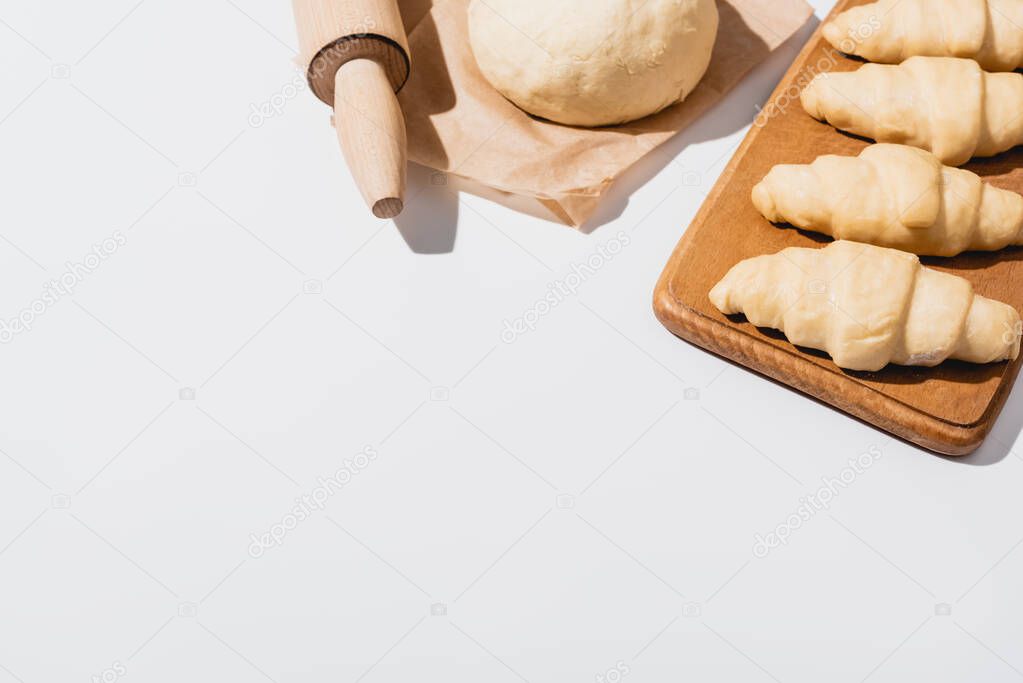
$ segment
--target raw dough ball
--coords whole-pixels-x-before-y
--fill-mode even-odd
[[[708,67],[718,27],[718,15],[715,0],[472,0],[469,9],[469,31],[472,48],[482,73],[496,89],[522,109],[537,116],[570,125],[597,126],[617,124],[647,116],[684,99],[695,87]]]

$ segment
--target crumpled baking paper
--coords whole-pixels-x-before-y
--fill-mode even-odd
[[[468,40],[467,11],[469,0],[399,0],[412,58],[412,76],[398,95],[407,123],[409,159],[418,163],[508,193],[535,198],[562,222],[579,227],[594,213],[602,195],[618,176],[648,153],[691,124],[806,22],[813,10],[804,0],[719,0],[719,31],[710,66],[699,86],[682,102],[654,115],[619,126],[594,129],[571,127],[533,118],[508,101],[489,84],[478,69]]]

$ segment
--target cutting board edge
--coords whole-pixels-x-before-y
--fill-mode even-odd
[[[660,281],[655,291],[654,310],[656,317],[670,332],[689,343],[716,354],[825,403],[909,442],[943,455],[962,456],[972,453],[984,442],[994,424],[993,417],[999,413],[1008,397],[1012,380],[1006,377],[985,413],[972,424],[956,424],[931,415],[881,393],[851,377],[820,368],[800,356],[798,351],[789,351],[775,347],[703,315],[679,302],[671,293],[669,285]],[[1019,369],[1018,363],[1008,371],[1014,378]]]
[[[1006,402],[1021,365],[1021,359],[1009,364],[992,399],[977,420],[968,424],[953,423],[915,408],[903,402],[884,395],[851,377],[825,370],[800,357],[797,352],[774,347],[685,306],[671,290],[672,275],[689,247],[689,236],[706,222],[721,193],[734,176],[740,163],[763,127],[754,122],[674,249],[655,286],[653,306],[656,317],[673,334],[690,343],[728,359],[921,447],[943,455],[962,456],[972,453],[984,442]],[[846,8],[847,2],[838,2],[826,18],[822,20],[800,50],[767,101],[772,101],[788,87],[804,67],[806,58],[822,40],[822,28],[832,18]]]

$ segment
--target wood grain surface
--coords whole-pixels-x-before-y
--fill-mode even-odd
[[[307,77],[312,92],[327,105],[334,106],[335,75],[343,64],[359,59],[374,60],[383,67],[395,92],[401,89],[409,77],[411,65],[408,43],[397,0],[292,0],[300,47],[299,63],[307,66]]]
[[[862,62],[837,53],[821,36],[819,27],[779,85],[673,253],[656,287],[653,304],[658,319],[677,336],[779,381],[909,441],[943,454],[962,455],[974,451],[987,435],[1003,407],[1023,360],[978,366],[950,360],[935,368],[889,366],[878,372],[856,372],[839,369],[824,353],[795,347],[776,331],[755,328],[741,316],[723,316],[711,303],[706,294],[734,264],[749,257],[776,252],[789,246],[820,247],[830,238],[770,223],[757,212],[750,200],[751,188],[777,163],[809,163],[822,154],[857,154],[870,142],[849,136],[811,118],[800,106],[798,94],[817,72],[855,70]],[[979,294],[1008,303],[1023,311],[1023,249],[1014,248],[992,253],[971,252],[951,259],[922,258],[925,265],[969,279]],[[1023,193],[1023,147],[996,157],[972,161],[966,167],[996,186]],[[835,7],[834,14],[866,0],[844,0]]]

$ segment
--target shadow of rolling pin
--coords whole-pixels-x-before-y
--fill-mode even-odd
[[[404,206],[407,160],[405,123],[396,95],[408,78],[411,66],[407,41],[396,0],[293,0],[303,63],[308,65],[307,76],[312,93],[334,109],[334,123],[343,154],[362,195],[374,214],[380,218],[391,218],[399,214]]]

